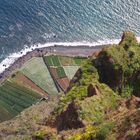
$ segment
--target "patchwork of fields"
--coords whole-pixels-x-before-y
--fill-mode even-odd
[[[50,55],[52,56],[35,57],[28,61],[8,79],[2,84],[0,86],[0,122],[6,120],[7,120],[15,116],[23,110],[28,107],[35,103],[40,99],[43,97],[53,95],[53,96],[58,94],[61,92],[66,92],[69,85],[70,81],[74,76],[76,72],[79,68],[82,62],[85,61],[85,58],[75,58],[62,56]]]
[[[49,94],[46,92],[32,81],[30,79],[20,72],[17,72],[9,79],[21,85],[23,85],[28,88],[35,91],[36,92],[42,96],[45,96]]]
[[[68,87],[69,87],[69,83],[70,81],[74,76],[76,72],[79,68],[81,64],[85,59],[86,58],[73,57],[75,58],[71,57],[61,56],[51,55],[53,56],[45,56],[43,57],[44,61],[50,72],[52,77],[53,77],[53,79],[60,89],[60,91],[66,92]]]
[[[21,72],[31,80],[37,85],[47,92],[49,94],[56,94],[58,92],[55,86],[55,84],[50,74],[50,73],[43,60],[41,57],[37,57],[32,59],[26,63],[25,64],[21,69]]]

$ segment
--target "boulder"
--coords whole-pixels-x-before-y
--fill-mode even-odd
[[[59,116],[57,116],[56,120],[57,130],[58,132],[64,130],[73,129],[82,128],[84,125],[84,123],[79,119],[78,108],[73,100],[68,106],[65,111],[61,112]]]

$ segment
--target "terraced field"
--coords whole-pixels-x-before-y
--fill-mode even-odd
[[[6,120],[7,120],[15,116],[21,112],[21,111],[35,103],[41,98],[45,96],[52,95],[56,95],[60,92],[62,92],[66,93],[67,89],[69,86],[70,81],[73,77],[81,64],[84,60],[85,59],[79,58],[67,57],[52,55],[53,56],[35,57],[28,61],[18,70],[1,85],[0,86],[0,122]]]
[[[79,68],[79,66],[63,66],[65,72],[68,78],[71,80],[74,76],[76,72]]]
[[[27,77],[20,72],[16,72],[15,74],[11,76],[10,80],[11,80],[21,85],[23,85],[28,88],[35,91],[36,92],[42,96],[46,96],[49,94],[46,92],[32,81]]]
[[[26,63],[25,64],[21,69],[21,72],[31,80],[37,85],[44,90],[49,94],[51,95],[59,93],[58,92],[56,88],[55,84],[50,74],[50,73],[43,60],[43,58],[39,57],[37,57],[32,59]]]
[[[84,61],[86,58],[80,57],[73,57],[63,56],[59,56],[59,60],[62,66],[71,66],[76,65],[80,66]]]
[[[57,66],[55,67],[61,66],[59,59],[59,57],[55,55],[50,55],[52,56],[45,56],[44,59],[45,63],[49,65],[50,66]]]
[[[66,76],[65,72],[63,68],[64,67],[57,67],[57,71],[59,78],[67,77]]]
[[[60,56],[59,55],[59,59],[60,61],[62,66],[73,65],[75,65],[74,59],[72,57]]]
[[[22,85],[22,86],[14,82],[7,80],[5,83],[0,86],[0,121],[3,121],[11,118],[15,116],[20,112],[26,108],[30,106],[34,103],[37,102],[38,99],[42,97],[41,96],[35,92],[27,88]]]
[[[60,90],[61,88],[64,93],[66,91],[69,85],[70,80],[72,79],[76,72],[79,68],[82,63],[85,59],[85,58],[76,57],[60,56],[52,55],[50,56],[44,56],[43,58],[45,63],[49,70],[51,75],[53,78],[53,79],[58,86],[59,84]]]

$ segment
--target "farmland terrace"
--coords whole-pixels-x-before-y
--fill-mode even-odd
[[[16,68],[8,78],[1,83],[0,88],[0,122],[7,120],[8,120],[14,117],[26,108],[40,101],[40,99],[52,96],[59,96],[59,94],[61,94],[66,93],[69,86],[70,82],[79,68],[85,61],[87,58],[87,56],[76,56],[74,55],[70,57],[70,56],[55,55],[50,53],[49,53],[42,55],[33,57],[24,63],[22,65],[20,68]]]

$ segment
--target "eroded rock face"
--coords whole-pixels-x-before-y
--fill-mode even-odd
[[[93,59],[93,65],[97,68],[99,75],[100,82],[102,82],[106,84],[114,90],[116,91],[116,89],[119,93],[123,93],[129,86],[130,90],[131,88],[134,95],[140,97],[140,73],[140,59],[139,55],[140,51],[140,47],[134,34],[129,32],[125,32],[122,37],[122,39],[119,45],[113,45],[109,47],[103,48],[96,59]]]
[[[93,62],[97,69],[98,69],[100,80],[101,82],[105,83],[112,88],[119,87],[120,89],[122,85],[123,73],[122,69],[114,69],[114,64],[115,62],[113,58],[111,57],[106,56],[106,53],[105,55],[103,51],[101,54],[100,52],[99,58],[98,58]]]
[[[79,116],[77,110],[77,106],[76,106],[74,101],[72,102],[68,105],[67,109],[58,116],[57,116],[56,120],[57,124],[56,123],[57,127],[58,132],[59,131],[71,129],[75,129],[80,128],[84,126],[83,122],[80,120],[79,121]]]
[[[95,86],[92,84],[90,84],[87,89],[88,98],[89,97],[96,95],[99,95],[100,93],[96,84]]]

